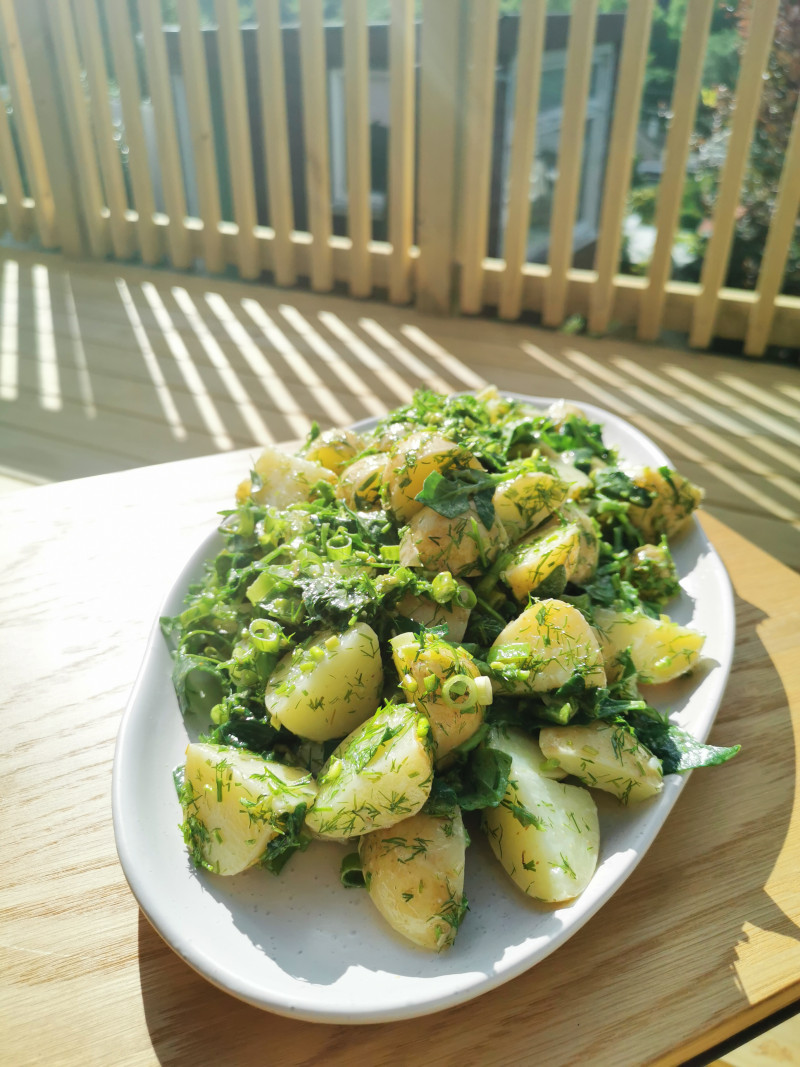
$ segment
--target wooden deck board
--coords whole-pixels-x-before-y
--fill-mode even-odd
[[[0,464],[33,478],[59,480],[275,441],[299,437],[315,419],[322,427],[375,415],[407,400],[417,386],[462,390],[489,381],[509,390],[599,404],[626,418],[656,440],[680,469],[706,488],[706,508],[794,568],[800,568],[800,376],[796,368],[541,330],[525,324],[422,316],[412,308],[200,277],[119,264],[73,264],[56,255],[23,253],[16,256],[18,282],[15,309],[5,307],[0,282]]]

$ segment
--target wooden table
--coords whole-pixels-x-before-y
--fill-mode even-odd
[[[567,945],[522,977],[462,1007],[405,1023],[351,1027],[301,1023],[260,1012],[214,989],[176,957],[141,916],[117,861],[111,823],[110,785],[115,736],[162,593],[248,466],[248,453],[230,453],[20,491],[5,498],[0,537],[2,549],[0,675],[3,693],[0,1060],[11,1065],[183,1063],[368,1064],[605,1064],[678,1063],[800,997],[800,808],[796,794],[800,737],[800,577],[714,518],[702,520],[731,574],[736,593],[738,635],[734,670],[711,740],[742,743],[742,754],[725,768],[695,773],[655,845],[622,889]]]

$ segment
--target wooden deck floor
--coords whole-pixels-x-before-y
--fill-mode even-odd
[[[0,490],[28,482],[60,480],[300,437],[314,418],[324,427],[378,414],[407,400],[418,385],[450,391],[476,388],[489,380],[508,390],[594,402],[628,419],[659,443],[677,467],[707,489],[706,509],[788,564],[800,569],[800,373],[795,367],[764,364],[605,339],[597,340],[483,320],[429,318],[407,308],[110,264],[70,264],[61,257],[27,254],[0,260]]]

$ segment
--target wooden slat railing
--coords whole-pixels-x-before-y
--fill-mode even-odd
[[[415,0],[392,0],[389,27],[368,27],[366,0],[342,0],[343,27],[325,27],[322,0],[301,0],[299,29],[281,27],[279,0],[255,0],[255,26],[241,27],[236,2],[216,0],[216,27],[201,24],[199,0],[176,0],[179,27],[164,30],[161,0],[0,0],[0,57],[13,117],[0,105],[0,235],[80,254],[220,272],[233,265],[242,277],[290,286],[305,280],[322,293],[343,282],[355,298],[376,295],[438,313],[495,311],[505,320],[533,312],[554,328],[578,314],[596,334],[616,323],[631,325],[641,340],[655,339],[663,329],[685,331],[693,347],[707,347],[715,335],[741,340],[748,355],[761,355],[770,344],[800,345],[800,298],[780,293],[800,203],[800,108],[795,116],[755,292],[724,287],[780,0],[760,2],[742,58],[728,145],[699,283],[672,280],[673,252],[715,0],[694,0],[687,7],[656,213],[654,250],[645,277],[620,273],[620,259],[655,0],[629,0],[615,75],[615,101],[603,173],[584,174],[597,45],[614,16],[597,15],[598,0],[575,0],[565,38],[566,62],[552,209],[543,233],[547,262],[530,261],[531,175],[537,143],[548,134],[539,117],[554,23],[546,15],[546,0],[521,0],[518,20],[500,19],[498,0],[423,0],[419,26],[414,21]],[[382,107],[389,112],[385,189],[375,194],[371,62],[389,70]],[[581,268],[575,265],[575,229],[587,180],[596,184],[597,238]],[[519,59],[502,90],[496,64],[512,27]],[[332,128],[328,105],[345,111],[344,125]],[[125,154],[113,118],[121,109]],[[177,34],[180,63],[166,40]]]

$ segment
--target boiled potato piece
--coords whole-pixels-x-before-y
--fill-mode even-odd
[[[563,902],[578,896],[588,885],[595,871],[599,852],[599,823],[595,801],[584,787],[566,784],[544,776],[537,770],[538,754],[529,755],[516,737],[506,745],[501,737],[492,742],[511,757],[509,784],[499,807],[484,809],[482,823],[493,852],[513,881],[529,896],[545,902]]]
[[[576,499],[592,488],[592,481],[588,474],[582,471],[569,460],[573,453],[559,453],[548,447],[540,447],[540,452],[548,460],[556,475],[567,487],[567,499]]]
[[[374,831],[359,839],[359,854],[370,898],[387,922],[399,933],[421,947],[438,951],[452,944],[467,907],[464,891],[465,852],[467,840],[460,811],[457,807],[452,816],[434,816],[420,813],[389,828]]]
[[[438,763],[450,752],[473,736],[483,723],[485,708],[493,699],[490,679],[482,677],[470,654],[433,635],[418,636],[407,632],[390,640],[394,662],[400,677],[400,684],[407,696],[429,720]]]
[[[307,460],[321,465],[335,473],[339,473],[347,463],[355,457],[364,447],[363,441],[359,436],[349,429],[333,429],[324,432],[314,439],[304,451],[304,456]]]
[[[677,472],[666,467],[656,468],[643,467],[627,472],[634,484],[649,491],[652,497],[651,505],[645,508],[632,504],[628,511],[628,519],[640,532],[647,542],[658,542],[662,535],[671,538],[686,526],[692,513],[701,503],[704,495],[703,491]]]
[[[635,587],[641,599],[654,604],[664,604],[678,594],[680,590],[676,567],[666,540],[662,538],[661,542],[657,544],[648,543],[636,548],[624,565],[623,574]]]
[[[567,772],[556,761],[545,756],[537,740],[518,729],[504,725],[491,727],[484,742],[487,747],[498,749],[523,761],[544,777],[560,781],[567,776]]]
[[[241,749],[196,742],[187,746],[184,782],[180,793],[184,812],[184,835],[196,864],[221,875],[235,875],[258,862],[272,839],[283,833],[282,821],[301,805],[310,805],[316,793],[315,782],[307,771],[267,761]]]
[[[378,637],[368,624],[358,623],[340,635],[333,631],[324,631],[282,657],[265,690],[265,706],[275,724],[280,724],[298,736],[315,741],[324,741],[344,736],[374,713],[379,703],[383,685],[383,671]]]
[[[564,771],[579,779],[584,785],[611,793],[625,803],[639,802],[658,794],[664,788],[660,761],[628,731],[608,723],[596,722],[585,725],[542,728],[539,737],[540,749],[548,759],[557,761]]]
[[[261,482],[260,488],[254,489],[250,479],[240,483],[236,493],[238,503],[250,498],[259,503],[267,503],[276,508],[284,508],[291,504],[307,500],[312,486],[319,481],[335,482],[335,475],[324,466],[296,456],[289,455],[276,448],[267,446],[254,464],[254,470]]]
[[[573,571],[578,560],[581,546],[581,529],[575,523],[565,523],[555,517],[519,541],[511,551],[511,558],[501,573],[501,578],[511,589],[516,599],[522,602],[561,566],[567,575]]]
[[[417,813],[427,800],[432,785],[433,761],[429,724],[414,707],[407,705],[388,705],[359,727],[336,748],[317,779],[318,795],[306,818],[306,827],[316,836],[328,839],[343,840],[393,825]]]
[[[561,481],[551,474],[539,471],[525,471],[498,485],[493,496],[494,511],[505,529],[510,541],[515,541],[544,521],[566,498],[567,488]]]
[[[643,684],[658,684],[670,681],[688,672],[697,663],[705,641],[704,635],[672,621],[664,614],[655,619],[639,611],[619,612],[605,608],[597,608],[594,612],[595,631],[598,637],[609,679],[615,680],[621,673],[620,655],[628,648],[639,680]]]
[[[578,552],[571,568],[567,570],[567,580],[581,586],[589,582],[597,569],[600,547],[600,531],[596,520],[586,513],[581,507],[574,503],[569,503],[560,509],[560,515],[579,530]]]
[[[423,506],[415,497],[422,490],[426,477],[435,472],[443,473],[453,469],[482,469],[481,464],[463,447],[433,432],[419,431],[408,436],[397,442],[388,453],[385,463],[383,479],[385,486],[385,506],[399,523],[408,522]]]
[[[491,648],[488,657],[497,687],[505,692],[523,693],[542,692],[558,688],[577,673],[583,677],[586,688],[606,685],[606,674],[598,639],[587,621],[575,607],[559,600],[549,599],[533,604],[501,631]]]
[[[429,596],[407,593],[397,604],[394,610],[399,615],[418,622],[428,629],[443,625],[447,627],[447,640],[456,643],[461,641],[465,633],[471,611],[471,609],[461,604],[455,599],[449,603],[441,604]],[[470,588],[463,581],[460,586],[465,589]]]
[[[426,505],[413,515],[401,538],[400,547],[400,563],[406,566],[438,571],[448,570],[454,576],[467,577],[483,573],[509,542],[502,525],[496,518],[490,530],[486,529],[479,517],[474,504],[470,503],[468,510],[453,518],[447,518]]]
[[[336,495],[354,510],[374,510],[381,508],[381,493],[383,474],[387,459],[382,453],[363,456],[342,471],[336,489]]]

